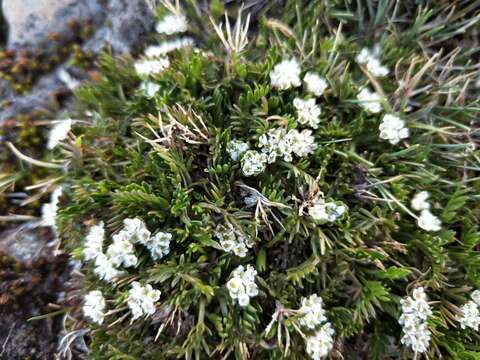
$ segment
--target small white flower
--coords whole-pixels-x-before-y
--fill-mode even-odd
[[[182,48],[194,46],[194,40],[188,37],[163,42],[159,45],[153,45],[146,48],[144,53],[146,57],[153,58],[162,56],[171,52]]]
[[[276,129],[270,129],[268,133],[263,135],[259,139],[259,146],[266,157],[268,163],[273,163],[279,155],[286,161],[289,162],[293,161],[292,153],[300,157],[305,157],[314,152],[317,147],[317,145],[311,131],[305,129],[300,132],[294,128],[287,133],[283,128],[278,128]]]
[[[327,322],[312,336],[307,337],[306,342],[306,350],[309,356],[314,360],[319,360],[323,358],[329,354],[333,347],[334,340],[333,335],[334,337],[335,332],[329,322]]]
[[[244,266],[240,265],[232,272],[231,279],[227,282],[226,286],[232,299],[237,300],[239,305],[243,307],[247,306],[250,302],[250,299],[258,295],[258,288],[255,282],[255,278],[257,274],[256,270],[250,265]]]
[[[241,278],[237,277],[233,277],[228,281],[226,286],[230,293],[230,296],[235,299],[236,299],[243,287],[243,283]]]
[[[56,215],[57,215],[59,199],[64,189],[60,186],[55,188],[50,197],[50,203],[44,204],[42,206],[42,215],[41,226],[47,226],[51,227],[56,231]]]
[[[110,260],[115,267],[119,267],[123,265],[125,267],[131,267],[137,264],[138,260],[134,252],[134,248],[131,242],[127,240],[128,235],[124,230],[113,236],[113,243],[108,246],[107,251],[107,255]]]
[[[317,148],[317,144],[315,143],[315,139],[313,135],[311,130],[304,129],[300,132],[297,130],[293,129],[288,132],[287,136],[291,144],[291,148],[293,153],[299,157],[306,157],[314,152]]]
[[[264,154],[256,151],[250,150],[245,152],[241,160],[242,173],[246,176],[253,176],[261,174],[266,168],[267,158]]]
[[[109,258],[105,254],[101,253],[102,254],[98,254],[95,260],[95,265],[94,272],[99,278],[108,282],[112,281],[119,276],[123,275],[123,272],[117,269]]]
[[[177,13],[175,14],[169,14],[164,17],[161,21],[157,23],[155,29],[160,34],[164,34],[171,35],[177,33],[182,33],[188,30],[188,22],[186,17],[182,14]]]
[[[245,293],[243,292],[238,295],[238,304],[242,307],[243,307],[247,306],[250,302],[250,297]]]
[[[85,246],[83,250],[83,253],[85,260],[95,260],[98,255],[102,254],[102,250],[105,234],[104,223],[100,222],[99,224],[91,227],[85,239]]]
[[[250,297],[256,297],[259,293],[259,291],[257,285],[253,282],[251,282],[255,280],[253,280],[245,284],[245,293]]]
[[[476,290],[474,291],[473,291],[471,295],[471,299],[479,306],[480,306],[480,290]]]
[[[441,222],[439,218],[434,215],[427,209],[426,210],[422,210],[417,222],[419,227],[427,231],[433,231],[433,232],[441,230]]]
[[[357,54],[356,59],[357,63],[364,64],[366,64],[371,56],[371,54],[370,50],[366,48],[362,48],[362,50]]]
[[[325,309],[324,311],[323,306],[323,299],[316,294],[312,294],[307,298],[302,298],[301,303],[301,307],[299,310],[299,312],[304,315],[299,319],[299,323],[304,326],[312,330],[327,321]]]
[[[428,192],[426,191],[422,191],[414,195],[411,201],[411,206],[414,210],[418,211],[430,209],[430,204],[427,200],[430,196]]]
[[[281,154],[283,154],[284,158],[290,158],[291,162],[291,151],[288,147],[288,141],[283,141],[286,134],[285,130],[281,128],[277,129],[270,129],[267,133],[260,136],[259,141],[259,146],[264,154],[267,156],[267,161],[269,164],[275,162],[276,158]],[[282,147],[282,149],[279,148]]]
[[[89,318],[94,322],[100,325],[103,323],[105,314],[104,315],[105,306],[106,308],[106,303],[101,291],[95,290],[85,295],[83,309],[84,315]]]
[[[293,101],[293,104],[297,111],[297,120],[300,124],[305,125],[305,124],[317,130],[320,120],[320,116],[321,112],[320,106],[316,105],[315,99],[308,99],[304,100],[296,97]]]
[[[270,73],[271,86],[280,90],[284,90],[288,89],[292,87],[299,87],[301,84],[300,76],[301,70],[300,66],[296,59],[292,59],[288,60],[284,60],[274,66],[273,70]]]
[[[161,87],[157,84],[153,82],[149,81],[145,81],[140,84],[140,89],[148,98],[152,98],[157,94]]]
[[[306,86],[307,91],[318,97],[320,97],[324,93],[328,86],[328,85],[325,79],[321,78],[318,74],[312,72],[308,72],[304,77],[304,82]]]
[[[235,248],[237,245],[236,241],[232,240],[223,240],[222,242],[221,240],[221,245],[222,249],[226,252],[233,252]]]
[[[248,249],[252,247],[253,243],[238,229],[229,224],[228,227],[222,225],[218,225],[214,232],[214,236],[219,240],[220,244],[224,251],[228,252],[232,252],[236,255],[240,257],[244,257],[248,254]]]
[[[308,208],[308,213],[313,219],[321,224],[328,222],[334,222],[341,217],[345,212],[347,208],[343,205],[338,205],[334,202],[326,202],[322,199],[317,199],[313,204],[313,205]]]
[[[314,220],[322,222],[327,222],[329,218],[325,204],[319,203],[317,203],[307,209],[309,214]]]
[[[402,139],[406,139],[409,135],[409,129],[405,127],[405,122],[398,117],[394,115],[390,114],[386,114],[383,118],[381,123],[379,127],[380,133],[380,138],[388,141],[392,144],[396,144]]]
[[[166,58],[158,58],[154,59],[142,59],[136,62],[134,65],[136,71],[139,76],[146,76],[159,74],[161,73],[170,66],[170,61]]]
[[[152,237],[149,240],[145,245],[150,251],[153,260],[157,260],[162,258],[167,255],[170,251],[170,243],[172,238],[172,234],[165,232],[160,231]]]
[[[248,143],[242,141],[236,140],[231,140],[227,145],[226,149],[229,155],[233,161],[235,161],[239,160],[242,155],[248,150],[249,150],[249,146]]]
[[[156,309],[155,304],[159,299],[161,294],[160,290],[153,289],[150,284],[143,286],[138,282],[134,281],[131,285],[131,289],[129,290],[127,302],[128,306],[132,312],[132,321],[144,315],[150,315],[154,314]]]
[[[48,140],[47,147],[49,150],[53,150],[58,144],[67,138],[69,132],[70,132],[72,124],[72,120],[68,119],[69,120],[58,121],[50,131]]]
[[[147,228],[145,224],[141,219],[137,218],[127,218],[123,220],[124,226],[122,230],[125,234],[126,238],[131,242],[134,243],[138,242],[142,244],[146,244],[149,241],[151,233]]]
[[[480,325],[480,313],[477,304],[473,301],[469,301],[460,308],[461,312],[461,316],[457,316],[457,321],[459,321],[462,329],[470,328],[477,331]]]
[[[372,113],[379,113],[382,109],[381,101],[381,97],[376,93],[372,93],[371,91],[366,88],[364,88],[358,93],[357,98],[359,101],[361,106],[366,110]]]
[[[414,352],[419,353],[423,353],[427,351],[431,338],[431,333],[426,322],[421,322],[423,323],[419,323],[407,330],[406,331],[404,327],[404,333],[401,339],[401,343],[411,348]]]
[[[406,297],[400,301],[402,310],[402,313],[399,319],[399,323],[403,328],[403,334],[401,339],[401,343],[410,347],[414,351],[420,353],[427,351],[431,336],[430,330],[428,329],[427,322],[428,317],[432,314],[425,291],[422,287],[414,289],[411,297]]]
[[[377,77],[382,77],[388,75],[389,71],[388,68],[382,65],[378,57],[368,49],[363,48],[357,56],[356,59],[357,63],[364,64],[369,72],[373,75]]]
[[[389,72],[388,68],[382,65],[378,59],[371,59],[366,65],[368,71],[373,75],[377,77],[382,77],[386,76],[390,73]]]

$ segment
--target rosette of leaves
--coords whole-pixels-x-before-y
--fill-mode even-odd
[[[468,54],[435,52],[421,47],[423,41],[448,40],[448,33],[426,33],[424,26],[433,16],[419,8],[409,26],[396,22],[399,9],[381,1],[377,10],[367,7],[336,12],[316,1],[294,16],[293,8],[283,20],[264,19],[243,47],[219,39],[212,25],[198,44],[199,49],[185,48],[168,53],[170,67],[149,79],[160,86],[154,97],[145,96],[131,59],[102,57],[103,80],[79,90],[79,116],[86,117],[74,130],[76,139],[57,151],[57,158],[66,162],[63,206],[58,216],[59,235],[68,249],[80,259],[88,227],[103,220],[107,228],[106,247],[126,218],[142,218],[151,232],[164,231],[173,234],[169,254],[154,262],[144,247],[134,248],[139,261],[113,283],[99,281],[88,262],[83,266],[85,291],[100,289],[107,300],[108,312],[102,325],[89,324],[90,347],[94,359],[222,358],[255,359],[306,359],[305,339],[312,331],[299,325],[301,299],[315,293],[323,298],[327,316],[336,332],[332,357],[381,359],[412,358],[413,352],[401,344],[400,302],[416,285],[426,288],[433,312],[427,323],[432,335],[428,358],[478,359],[479,337],[475,331],[459,329],[456,318],[471,289],[479,286],[478,161],[476,122],[479,102],[469,94]],[[318,128],[312,129],[316,147],[314,153],[288,161],[279,158],[258,175],[245,177],[239,160],[231,160],[226,147],[235,138],[259,152],[259,138],[273,128],[304,129],[298,121],[293,99],[310,97],[303,85],[280,91],[271,86],[270,73],[281,60],[297,58],[302,76],[313,71],[327,80],[327,90],[315,102],[322,108]],[[132,321],[126,303],[130,282],[148,283],[162,292],[155,314]],[[249,264],[256,268],[259,293],[244,308],[231,298],[225,285],[236,267]],[[430,192],[431,211],[442,221],[441,231],[426,232],[417,225],[418,214],[409,207],[412,197],[421,190]],[[218,225],[234,227],[253,243],[244,258],[223,250],[214,234]],[[306,213],[305,206],[321,194],[325,200],[344,204],[349,210],[335,222],[319,223]],[[408,138],[395,145],[379,138],[379,124],[386,113],[398,114],[411,132]],[[389,75],[377,78],[354,60],[363,46],[371,46],[381,44],[381,62],[390,69]],[[355,96],[366,86],[382,95],[382,111],[374,115],[364,110]],[[377,27],[379,37],[360,37],[361,30]],[[255,195],[254,207],[247,205],[244,198]],[[353,20],[354,14],[362,14],[362,21]]]

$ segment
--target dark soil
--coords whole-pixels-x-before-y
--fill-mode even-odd
[[[64,286],[69,274],[67,256],[55,249],[55,244],[50,242],[53,238],[49,230],[44,228],[12,230],[0,234],[0,359],[11,360],[39,359],[52,360],[58,344],[58,334],[62,330],[61,321],[61,316],[50,316],[37,320],[30,318],[56,312],[64,305],[57,302],[64,291]],[[10,255],[16,253],[16,257]]]

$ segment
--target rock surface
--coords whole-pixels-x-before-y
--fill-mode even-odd
[[[14,1],[3,1],[2,6],[3,13],[8,23],[8,40],[7,45],[9,48],[16,47],[34,47],[41,41],[46,39],[50,33],[54,32],[64,34],[72,20],[83,21],[89,20],[99,24],[103,15],[101,5],[95,0],[16,0]]]
[[[139,50],[153,28],[154,22],[154,17],[145,0],[17,0],[2,2],[2,8],[8,28],[8,34],[7,50],[23,51],[27,49],[33,53],[51,54],[55,54],[58,49],[78,37],[78,27],[72,27],[72,22],[87,24],[92,31],[89,39],[79,45],[82,51],[86,53],[97,53],[107,46],[115,53],[134,53]],[[61,70],[68,70],[70,58],[66,57],[64,63],[39,77],[35,82],[27,95],[12,96],[12,91],[8,90],[9,86],[1,86],[6,90],[0,90],[0,126],[6,119],[11,119],[20,114],[30,114],[39,110],[43,113],[57,110],[56,93],[62,92],[70,86],[60,77]],[[87,78],[86,74],[77,73],[79,81]],[[55,41],[49,41],[55,32]]]
[[[33,317],[51,313],[61,308],[63,304],[57,304],[65,290],[65,285],[69,275],[69,265],[67,256],[63,253],[56,250],[52,234],[48,228],[39,228],[28,226],[23,226],[19,229],[8,230],[0,235],[0,345],[0,359],[32,359],[53,360],[62,327],[61,317],[51,316],[33,321],[27,321]]]

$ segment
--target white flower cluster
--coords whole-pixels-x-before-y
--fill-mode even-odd
[[[240,257],[244,257],[247,255],[248,249],[253,246],[253,242],[248,238],[239,230],[235,228],[229,224],[228,228],[222,225],[218,225],[213,235],[220,241],[221,246],[225,252],[232,252],[236,255]]]
[[[232,272],[232,276],[230,280],[226,283],[227,288],[232,299],[237,300],[239,305],[243,307],[247,306],[250,302],[250,299],[258,295],[258,288],[255,283],[255,279],[257,272],[251,265],[247,265],[246,268],[242,265],[240,265]]]
[[[292,87],[299,87],[301,84],[300,76],[301,70],[299,63],[296,59],[291,59],[289,60],[284,60],[274,66],[273,70],[270,73],[271,86],[280,90],[286,90]]]
[[[248,143],[242,141],[236,140],[231,140],[227,145],[227,149],[226,147],[227,152],[233,161],[235,161],[239,160],[244,153],[248,150],[249,150],[249,146]]]
[[[469,301],[460,308],[461,312],[461,315],[457,316],[457,321],[459,321],[462,329],[470,328],[476,331],[478,331],[480,324],[480,313],[479,309],[480,303],[480,290],[475,290],[471,295],[472,300]]]
[[[130,237],[128,233],[124,230],[123,230],[116,234],[112,236],[113,242],[108,246],[106,255],[110,260],[112,262],[113,266],[118,268],[122,266],[126,268],[136,266],[138,261],[134,251],[134,245],[130,241]]]
[[[51,227],[56,231],[56,226],[55,222],[58,209],[58,205],[61,194],[62,196],[63,189],[60,185],[59,187],[55,188],[50,197],[50,203],[43,204],[41,209],[42,213],[41,226],[46,226]]]
[[[401,300],[402,313],[399,319],[399,323],[403,328],[403,335],[401,339],[401,343],[410,347],[415,353],[422,353],[427,351],[431,337],[431,333],[428,328],[427,321],[432,312],[428,303],[426,294],[422,286],[414,290],[411,297],[407,297]]]
[[[416,194],[415,194],[411,201],[411,206],[414,210],[419,211],[430,209],[430,203],[426,200],[429,198],[430,194],[426,191],[422,191]]]
[[[163,42],[159,45],[151,45],[145,49],[145,56],[149,58],[153,58],[162,56],[171,52],[182,48],[194,46],[194,39],[187,37],[181,38]]]
[[[149,98],[153,98],[161,88],[160,85],[150,81],[143,81],[140,86],[140,90]]]
[[[248,144],[239,141],[233,140],[227,145],[227,151],[233,160],[241,158],[242,171],[245,176],[254,176],[262,173],[265,169],[267,163],[273,163],[280,155],[286,162],[291,162],[294,154],[300,157],[305,157],[314,152],[317,147],[312,131],[305,129],[301,131],[294,129],[287,131],[281,127],[274,129],[270,129],[268,133],[262,135],[259,139],[259,146],[261,149],[261,153],[254,150],[248,150]]]
[[[305,124],[313,128],[313,129],[317,129],[320,121],[321,108],[316,103],[315,99],[308,99],[304,100],[296,97],[293,101],[293,104],[297,111],[297,120],[300,124],[305,125]]]
[[[188,23],[187,18],[182,14],[178,13],[172,14],[168,14],[164,16],[162,20],[157,23],[155,27],[156,31],[160,34],[164,34],[171,35],[177,33],[182,33],[188,30]]]
[[[69,119],[56,122],[52,129],[50,131],[47,145],[47,149],[52,150],[62,141],[66,139],[71,129],[72,124],[72,120]]]
[[[279,90],[286,90],[292,87],[299,87],[301,84],[301,69],[300,65],[296,59],[291,59],[287,60],[283,60],[275,65],[273,69],[270,73],[271,86]],[[328,86],[327,82],[317,74],[313,72],[308,72],[303,79],[307,91],[317,97],[322,96]]]
[[[334,339],[334,331],[330,322],[328,322],[325,309],[323,307],[323,299],[316,294],[312,294],[307,298],[302,298],[300,310],[298,310],[301,316],[299,320],[300,325],[307,327],[310,331],[319,328],[312,336],[307,337],[306,342],[306,350],[310,357],[315,360],[318,360],[328,355],[333,347]]]
[[[159,299],[161,294],[161,290],[153,289],[150,284],[143,286],[138,282],[133,282],[128,294],[127,304],[130,309],[132,313],[132,321],[144,315],[151,315],[155,313],[155,304]]]
[[[405,127],[405,122],[398,117],[394,115],[390,114],[385,114],[379,127],[380,133],[380,138],[388,141],[394,145],[398,143],[401,139],[406,139],[409,135],[409,129]]]
[[[373,51],[372,51],[364,47],[356,57],[357,63],[365,65],[368,71],[373,75],[377,77],[382,77],[388,75],[389,71],[388,67],[383,66],[378,58],[379,48]]]
[[[133,244],[135,243],[139,243],[146,247],[149,251],[153,260],[158,260],[169,253],[169,248],[172,235],[167,232],[159,232],[152,237],[144,222],[141,219],[136,218],[132,219],[124,219],[124,228],[117,234],[112,237],[115,243],[116,238],[127,241]],[[125,257],[129,249],[125,248],[124,258]]]
[[[264,154],[257,151],[251,150],[247,150],[244,154],[241,160],[242,173],[246,176],[253,176],[258,175],[263,172],[266,168],[267,160],[267,156]]]
[[[364,88],[357,94],[357,98],[359,101],[361,106],[366,110],[371,113],[377,113],[381,112],[382,109],[381,98],[377,93],[373,92],[371,92],[368,88]]]
[[[105,234],[104,223],[100,222],[98,225],[94,225],[90,228],[89,232],[85,238],[85,245],[83,251],[83,253],[85,260],[95,260],[103,251],[103,245]]]
[[[328,86],[328,85],[325,79],[321,78],[318,74],[312,72],[308,72],[304,77],[304,81],[306,88],[307,91],[312,94],[318,97],[320,97],[324,93]]]
[[[420,211],[420,215],[417,220],[418,226],[424,230],[429,231],[439,231],[441,228],[441,220],[430,212],[430,204],[427,200],[429,197],[429,192],[423,191],[414,196],[411,201],[411,206],[415,211]]]
[[[433,232],[441,230],[441,224],[442,226],[440,219],[434,215],[428,210],[422,210],[419,217],[417,222],[419,227],[426,231],[431,231]]]
[[[329,222],[333,223],[334,222],[341,217],[342,217],[346,210],[346,207],[343,205],[338,205],[334,202],[326,202],[320,198],[314,201],[313,205],[308,208],[308,214],[316,221],[322,224]]]
[[[301,306],[298,312],[302,315],[299,321],[300,324],[312,330],[327,321],[326,313],[323,307],[323,299],[316,294],[312,294],[307,298],[302,298],[301,302]]]
[[[262,135],[259,139],[259,146],[264,154],[266,154],[268,163],[273,163],[279,155],[281,157],[287,162],[291,162],[293,158],[292,155],[294,154],[300,157],[305,157],[314,152],[317,147],[311,130],[306,130],[299,131],[295,129],[292,129],[287,132],[282,128],[278,128],[274,129],[270,129],[268,133]]]
[[[135,69],[138,75],[144,77],[161,73],[170,66],[170,62],[169,62],[168,58],[145,58],[138,61],[134,64]]]
[[[143,244],[150,250],[151,256],[153,260],[157,260],[162,258],[167,255],[170,251],[170,243],[172,238],[172,234],[165,232],[159,232],[151,237]]]
[[[123,274],[119,267],[133,267],[137,265],[138,260],[135,254],[134,244],[139,243],[148,248],[151,254],[152,259],[156,260],[164,256],[169,253],[169,246],[172,235],[165,232],[159,232],[153,237],[143,221],[137,218],[132,219],[128,218],[123,220],[124,226],[117,234],[112,236],[112,242],[107,249],[106,254],[103,253],[103,243],[105,235],[104,227],[103,223],[92,226],[86,238],[83,254],[86,260],[95,260],[95,265],[94,272],[102,279],[106,281],[111,281]]]
[[[94,272],[100,279],[110,282],[124,274],[124,272],[115,267],[111,259],[105,254],[102,253],[97,255],[95,259],[95,263]]]
[[[329,322],[326,322],[313,336],[309,336],[306,340],[306,350],[310,357],[314,360],[319,360],[327,356],[332,349],[333,348],[335,331]]]
[[[245,176],[256,176],[264,171],[267,163],[273,163],[280,155],[286,162],[291,162],[294,154],[300,157],[305,157],[314,152],[317,147],[312,131],[305,129],[300,131],[296,129],[287,130],[282,128],[276,128],[263,135],[259,138],[259,145],[261,152],[250,150],[247,143],[235,140],[230,141],[227,147],[227,151],[233,160],[241,159],[242,171]],[[301,85],[301,68],[296,59],[289,59],[276,64],[270,74],[271,85],[280,90],[284,90]],[[316,129],[320,121],[321,110],[314,99],[307,99],[295,98],[293,104],[297,112],[297,120],[299,124],[306,125]],[[317,96],[322,95],[327,86],[326,81],[317,74],[313,73],[307,73],[304,78],[307,90]]]
[[[473,300],[469,301],[460,308],[461,312],[461,316],[457,317],[457,319],[460,323],[460,327],[463,329],[470,328],[477,332],[480,324],[480,314],[478,306]]]
[[[106,302],[101,292],[102,291],[94,290],[85,295],[83,308],[83,312],[85,316],[89,318],[94,322],[100,325],[103,323],[105,315],[104,312],[106,306]]]

